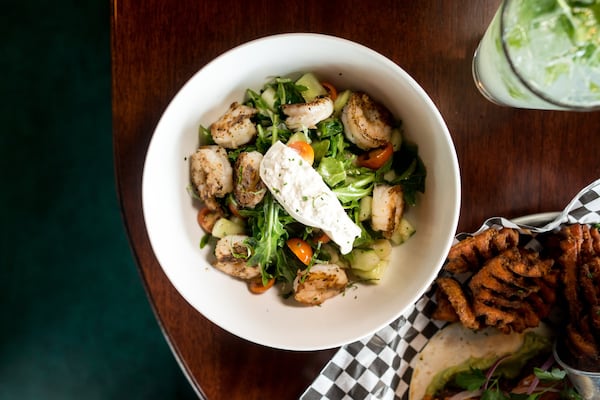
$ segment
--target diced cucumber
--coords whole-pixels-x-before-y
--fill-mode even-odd
[[[386,239],[380,239],[378,240],[377,240],[370,246],[376,253],[381,260],[388,260],[390,256],[392,250],[392,246],[390,241]]]
[[[370,270],[366,271],[360,270],[353,270],[354,275],[358,278],[366,280],[373,281],[372,283],[379,283],[381,280],[389,264],[389,260],[380,260],[375,266],[375,267]]]
[[[415,233],[415,229],[413,226],[406,218],[402,218],[398,227],[392,235],[391,240],[396,246],[403,243],[411,237]]]
[[[277,94],[276,93],[275,89],[269,86],[267,89],[265,89],[261,95],[262,98],[271,110],[275,109],[274,103],[275,104]]]
[[[383,179],[388,182],[393,182],[393,181],[397,176],[396,172],[392,169],[391,169],[383,174]]]
[[[311,143],[310,139],[304,132],[300,131],[291,135],[287,143],[292,143],[302,141],[302,142]]]
[[[212,231],[212,235],[218,238],[222,238],[226,236],[244,234],[245,232],[245,228],[243,225],[234,222],[226,218],[221,218],[216,221]]]
[[[311,102],[317,97],[326,95],[327,93],[326,89],[323,87],[318,79],[314,74],[309,72],[301,76],[296,82],[297,85],[305,86],[308,89],[305,91],[300,92],[306,102]]]
[[[391,133],[390,143],[391,142],[392,143],[394,152],[399,150],[401,148],[403,140],[402,133],[400,129],[398,128],[394,128]]]
[[[361,222],[367,220],[371,218],[372,210],[372,200],[373,200],[371,196],[366,196],[362,198],[361,199],[359,205],[359,219]]]
[[[335,101],[334,102],[334,116],[338,116],[341,112],[343,108],[346,104],[348,102],[349,98],[352,93],[349,89],[344,91],[338,94],[338,95]]]
[[[235,215],[231,215],[229,218],[231,222],[244,228],[245,228],[245,220],[242,218]]]
[[[381,260],[378,255],[374,250],[370,249],[355,249],[351,252],[350,257],[351,268],[354,270],[369,271],[376,267]]]
[[[321,252],[328,257],[329,263],[338,265],[343,268],[349,268],[348,262],[343,258],[340,255],[339,251],[334,247],[329,244],[324,244],[321,248]]]

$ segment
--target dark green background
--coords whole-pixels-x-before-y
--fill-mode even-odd
[[[147,299],[127,241],[119,209],[114,179],[111,133],[109,1],[37,1],[4,1],[0,10],[1,60],[4,72],[0,84],[2,100],[2,132],[0,142],[1,199],[0,334],[0,399],[191,399],[195,397],[162,336]]]

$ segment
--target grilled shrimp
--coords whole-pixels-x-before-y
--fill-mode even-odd
[[[287,116],[285,123],[288,128],[294,131],[302,130],[304,128],[315,129],[317,123],[329,117],[333,112],[333,101],[328,97],[323,97],[313,100],[312,102],[306,103],[286,104],[281,106],[283,113]]]
[[[255,125],[250,119],[259,111],[251,107],[234,102],[230,106],[227,112],[218,120],[211,125],[211,134],[214,142],[228,149],[235,149],[242,145],[249,143],[257,135],[257,130]]]
[[[234,166],[234,196],[239,205],[243,207],[254,208],[263,198],[266,192],[266,187],[260,177],[259,172],[260,164],[263,158],[262,154],[256,151],[244,152],[240,153]]]
[[[354,92],[350,97],[347,103],[342,110],[341,119],[347,139],[362,149],[366,150],[383,146],[390,141],[392,129],[391,125],[393,119],[390,113],[385,107],[371,99],[367,94],[359,92]]]
[[[214,210],[219,208],[215,197],[222,197],[233,190],[233,171],[228,159],[226,151],[222,147],[214,145],[208,146],[201,146],[191,157],[191,169],[192,181],[196,188],[201,198],[209,209]]]
[[[403,192],[400,185],[391,186],[386,184],[379,184],[374,187],[373,192],[372,208],[371,225],[374,230],[381,231],[386,238],[390,238],[399,225],[403,215],[404,207]]]
[[[215,254],[216,260],[212,266],[231,276],[246,280],[254,278],[260,275],[260,268],[257,266],[249,266],[246,261],[251,255],[251,249],[243,242],[249,237],[245,235],[229,235],[218,240],[215,247]]]
[[[318,305],[328,299],[337,295],[343,291],[348,283],[348,279],[345,270],[336,264],[314,264],[308,272],[299,271],[294,283],[294,297],[298,302],[311,305]]]

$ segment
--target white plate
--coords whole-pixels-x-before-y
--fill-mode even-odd
[[[460,178],[454,146],[443,119],[427,95],[409,75],[387,58],[361,45],[334,37],[311,34],[289,34],[265,38],[235,48],[209,63],[188,81],[171,102],[156,128],[147,153],[143,178],[143,212],[152,248],[165,273],[182,296],[205,317],[233,334],[253,342],[276,348],[295,350],[313,350],[337,347],[374,333],[395,319],[421,296],[436,276],[455,235],[460,205]],[[282,298],[276,289],[262,295],[251,295],[244,283],[227,276],[213,268],[208,261],[212,249],[197,246],[203,234],[196,222],[197,206],[188,195],[189,169],[187,158],[198,146],[198,126],[207,126],[218,118],[233,101],[242,101],[246,88],[259,89],[275,75],[283,76],[311,70],[338,87],[364,90],[386,105],[395,115],[403,120],[407,137],[419,144],[419,152],[428,170],[425,195],[420,198],[419,205],[408,213],[418,232],[406,244],[394,250],[392,263],[380,285],[359,285],[317,307],[306,307]]]

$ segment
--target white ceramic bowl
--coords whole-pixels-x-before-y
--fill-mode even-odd
[[[244,339],[270,347],[294,350],[313,350],[331,348],[352,342],[374,333],[397,318],[425,292],[436,276],[450,247],[456,230],[460,205],[460,175],[454,147],[446,125],[436,107],[419,85],[401,68],[380,54],[361,45],[331,36],[298,33],[272,36],[250,42],[228,51],[205,66],[186,83],[172,101],[157,125],[147,153],[143,176],[143,211],[151,244],[157,258],[169,279],[182,296],[196,309],[215,324]],[[259,90],[271,77],[311,71],[339,87],[365,91],[388,107],[404,124],[406,138],[417,143],[428,174],[425,193],[407,216],[418,231],[408,242],[394,249],[391,263],[381,283],[376,285],[360,284],[318,307],[303,307],[281,298],[278,290],[271,290],[262,295],[252,295],[245,284],[214,269],[207,261],[211,248],[199,249],[199,242],[203,234],[196,221],[197,208],[186,191],[189,180],[188,158],[199,145],[198,128],[200,124],[207,126],[222,115],[232,101],[241,101],[247,88]]]

